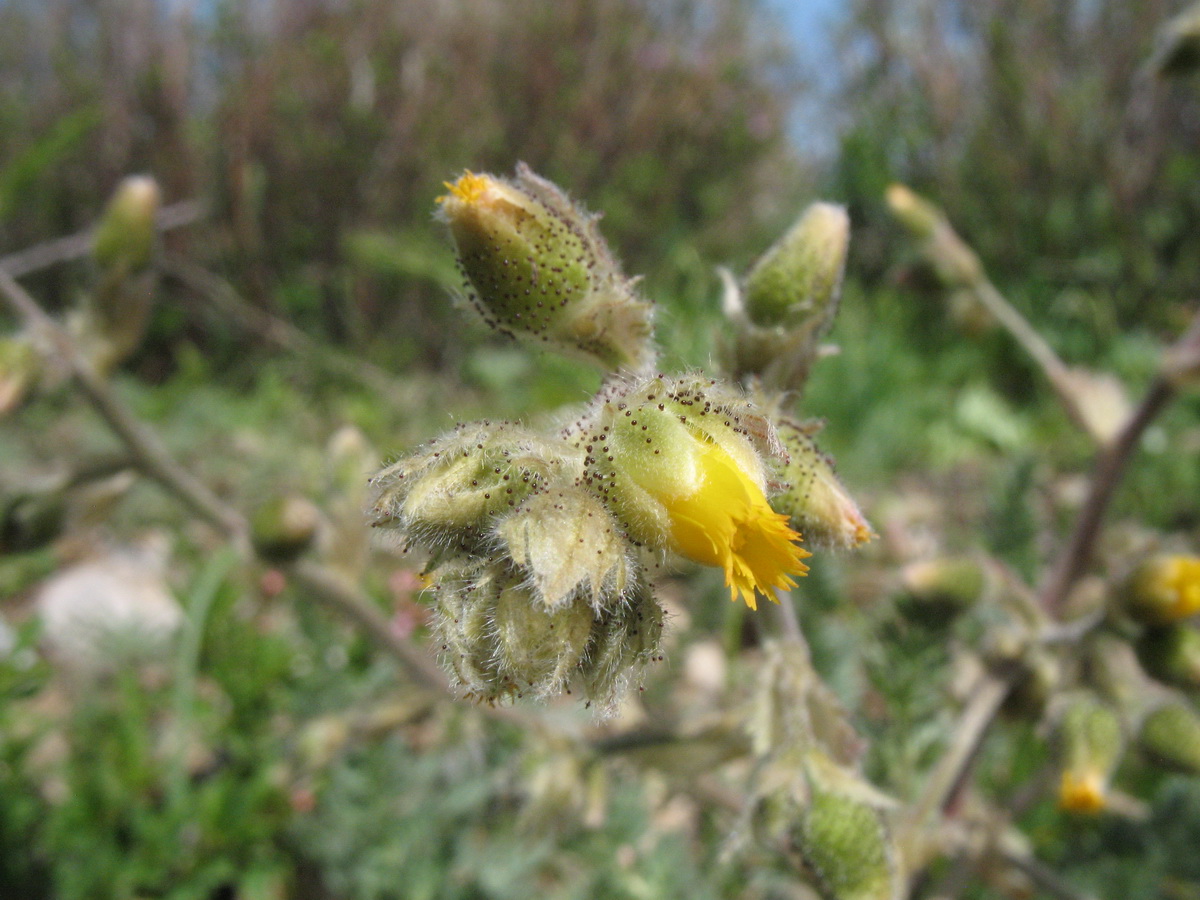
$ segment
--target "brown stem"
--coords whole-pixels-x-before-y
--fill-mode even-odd
[[[54,265],[87,256],[92,251],[93,229],[88,229],[76,234],[41,243],[21,251],[0,257],[0,269],[4,269],[12,278],[20,278]],[[163,232],[193,223],[204,216],[206,210],[203,203],[194,200],[176,203],[162,208],[157,215],[155,223],[158,231]]]
[[[1153,383],[1141,402],[1111,444],[1101,451],[1096,463],[1088,494],[1066,547],[1060,555],[1039,593],[1042,606],[1052,616],[1058,615],[1071,590],[1090,562],[1105,512],[1131,458],[1145,430],[1174,394],[1174,388],[1165,378],[1159,378]]]

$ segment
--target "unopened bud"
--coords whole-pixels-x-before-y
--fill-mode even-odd
[[[811,801],[804,810],[795,836],[802,855],[815,874],[822,894],[828,900],[892,900],[900,895],[900,879],[894,849],[879,812],[860,799],[838,792],[814,791]]]
[[[1159,765],[1172,770],[1192,775],[1200,775],[1200,717],[1190,705],[1180,702],[1172,702],[1153,711],[1143,720],[1139,737],[1141,749],[1152,760]]]
[[[584,483],[611,508],[632,539],[656,549],[668,549],[694,561],[723,569],[733,601],[740,595],[752,609],[756,606],[755,591],[773,600],[775,589],[795,586],[792,578],[808,571],[801,559],[811,555],[797,544],[800,536],[787,525],[787,517],[772,510],[765,496],[766,480],[760,450],[778,448],[772,427],[747,402],[715,382],[657,377],[639,383],[615,386],[599,398],[593,416],[581,424],[578,441],[586,455]]]
[[[1107,805],[1108,784],[1123,751],[1123,741],[1119,719],[1111,708],[1092,697],[1082,697],[1073,701],[1065,710],[1059,725],[1063,769],[1059,789],[1059,804],[1065,811],[1095,815]]]
[[[623,276],[598,231],[594,218],[574,205],[560,189],[520,165],[513,180],[467,172],[449,187],[449,194],[439,199],[475,306],[489,325],[509,335],[542,342],[557,350],[586,359],[608,370],[645,367],[653,358],[650,305],[636,296],[632,282]]]
[[[635,579],[632,551],[616,521],[594,496],[577,487],[561,487],[530,496],[514,513],[501,521],[496,530],[512,561],[530,573],[532,585],[545,606],[556,607],[580,595],[596,609],[620,603]]]
[[[945,287],[952,289],[977,286],[984,278],[982,265],[974,252],[954,230],[940,209],[903,185],[893,183],[886,191],[886,201],[893,215],[922,245],[922,251]]]
[[[610,711],[621,695],[641,678],[648,664],[661,658],[661,640],[664,622],[663,610],[647,586],[640,582],[627,603],[603,613],[593,628],[593,638],[583,661],[581,674],[587,696],[597,704],[602,713]]]
[[[21,335],[0,337],[0,417],[19,406],[27,395],[36,385],[42,373],[43,363],[41,355],[33,344]]]
[[[370,518],[372,526],[398,530],[407,538],[434,548],[461,547],[471,549],[489,537],[495,518],[513,511],[526,497],[545,486],[562,469],[570,447],[560,442],[552,442],[512,422],[485,422],[462,425],[382,470],[372,480],[374,495]]]
[[[1165,684],[1187,689],[1200,688],[1200,632],[1186,625],[1177,624],[1147,629],[1135,645],[1138,659],[1147,673]]]
[[[309,549],[315,538],[320,521],[320,513],[312,502],[301,496],[293,494],[286,494],[272,498],[258,508],[251,517],[251,538],[254,548],[265,562],[280,564],[290,562],[298,558]]]
[[[1132,617],[1143,624],[1156,625],[1170,624],[1200,613],[1200,558],[1194,556],[1174,555],[1160,555],[1147,560],[1136,568],[1125,589],[1126,607]]]
[[[807,542],[815,546],[836,549],[850,549],[869,541],[872,536],[871,528],[854,501],[836,476],[833,459],[819,450],[808,429],[789,420],[777,422],[777,432],[790,459],[779,475],[789,485],[771,498],[771,507],[789,517],[791,527],[802,534]]]
[[[153,254],[156,232],[155,222],[160,203],[160,191],[154,179],[147,176],[134,176],[124,179],[118,187],[96,229],[93,240],[93,256],[98,266],[106,272],[119,272],[123,278],[149,266]]]
[[[440,646],[442,664],[457,685],[468,697],[484,702],[494,703],[517,693],[518,687],[501,672],[495,649],[495,637],[492,627],[496,598],[505,585],[516,582],[502,567],[485,568],[478,563],[456,564],[435,571],[432,591],[434,602],[433,633]]]
[[[986,582],[980,562],[970,557],[944,557],[910,564],[902,570],[901,577],[904,594],[899,607],[906,617],[931,626],[948,623],[973,606],[982,595]]]
[[[843,207],[827,203],[815,203],[810,206],[796,222],[752,267],[745,280],[745,307],[750,320],[758,326],[785,326],[792,329],[804,327],[816,339],[828,329],[836,312],[849,242],[849,217]]]

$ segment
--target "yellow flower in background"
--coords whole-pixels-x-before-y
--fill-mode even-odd
[[[1135,618],[1148,624],[1170,624],[1200,613],[1200,557],[1179,555],[1154,556],[1138,567],[1131,579],[1127,597],[1129,610]]]
[[[1102,773],[1094,770],[1073,771],[1068,769],[1062,773],[1059,791],[1059,805],[1065,811],[1080,814],[1093,815],[1102,811],[1107,804],[1105,779]]]
[[[802,537],[788,526],[788,517],[773,511],[761,489],[733,460],[724,450],[714,443],[702,441],[695,455],[701,478],[696,491],[687,495],[668,495],[660,498],[670,517],[670,537],[675,551],[696,562],[724,569],[733,602],[740,596],[751,609],[756,609],[756,591],[777,603],[773,588],[793,588],[797,583],[789,576],[802,576],[809,570],[801,560],[812,555],[797,544]]]

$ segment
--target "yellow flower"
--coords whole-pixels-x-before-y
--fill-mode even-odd
[[[756,592],[775,601],[774,589],[795,587],[794,577],[808,572],[802,560],[811,555],[798,544],[801,536],[788,525],[788,517],[771,509],[765,494],[765,474],[761,454],[778,446],[772,427],[744,399],[717,383],[690,378],[657,376],[639,384],[614,385],[593,418],[581,423],[577,441],[586,455],[584,483],[614,511],[630,538],[653,549],[671,550],[694,561],[723,569],[734,602],[741,596],[750,608],[757,608]]]
[[[1179,555],[1156,556],[1141,565],[1132,578],[1128,599],[1130,612],[1141,621],[1151,624],[1170,624],[1200,613],[1200,557]]]
[[[1059,791],[1059,805],[1065,811],[1081,814],[1097,814],[1106,807],[1106,788],[1104,778],[1100,772],[1093,770],[1074,771],[1067,770],[1062,773]]]
[[[802,576],[809,570],[801,560],[812,555],[796,544],[802,537],[788,526],[788,516],[773,511],[762,491],[722,448],[714,443],[703,441],[696,453],[696,462],[701,478],[696,491],[683,495],[667,495],[660,498],[670,518],[670,538],[674,551],[699,563],[724,569],[726,583],[735,602],[740,594],[751,609],[756,609],[755,591],[778,603],[772,588],[791,588],[797,584],[790,576]]]

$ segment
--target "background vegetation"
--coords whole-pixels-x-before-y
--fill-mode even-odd
[[[941,205],[1004,293],[1069,363],[1114,373],[1136,397],[1195,310],[1200,261],[1200,92],[1196,79],[1159,80],[1147,68],[1158,28],[1180,4],[1110,0],[858,0],[843,23],[828,119],[838,138],[832,158],[809,158],[789,125],[796,102],[815,88],[772,14],[751,0],[613,0],[584,4],[489,0],[323,0],[175,5],[148,0],[8,0],[0,5],[0,249],[10,254],[90,227],[123,175],[152,173],[169,204],[198,200],[202,213],[163,236],[158,293],[147,339],[114,377],[114,388],[203,482],[244,511],[290,491],[322,508],[322,553],[358,578],[395,633],[422,642],[424,621],[414,564],[397,550],[367,547],[358,517],[363,478],[383,461],[463,418],[522,416],[586,399],[599,377],[552,358],[530,356],[465,320],[448,296],[459,282],[432,201],[463,168],[507,173],[521,159],[603,214],[602,232],[658,305],[666,367],[705,366],[714,356],[720,292],[714,264],[744,268],[810,199],[847,203],[854,222],[836,355],[816,367],[802,409],[829,422],[822,439],[880,536],[865,552],[818,556],[799,592],[801,619],[819,669],[871,739],[867,773],[900,796],[914,789],[947,739],[953,645],[981,636],[924,631],[896,613],[902,567],[919,559],[983,550],[1030,578],[1061,545],[1092,449],[1011,339],[943,289],[884,210],[884,188],[902,180]],[[217,533],[149,482],[116,475],[70,496],[65,532],[49,547],[0,556],[0,894],[7,898],[803,897],[792,858],[754,843],[739,805],[748,765],[731,737],[755,677],[762,626],[728,605],[712,572],[687,571],[669,578],[670,656],[627,712],[603,726],[570,701],[512,720],[411,689],[405,669],[280,569],[239,563]],[[1200,897],[1194,838],[1200,819],[1197,785],[1130,761],[1127,778],[1144,814],[1081,820],[1058,812],[1044,768],[1046,735],[1021,721],[1004,726],[979,762],[978,791],[1015,811],[1035,854],[1077,890],[1115,897]],[[45,579],[83,560],[135,554],[152,571],[185,622],[169,652],[87,662],[55,650],[36,600]],[[1200,402],[1193,393],[1153,425],[1120,496],[1096,572],[1112,579],[1152,531],[1194,553],[1200,545]],[[72,392],[58,388],[0,421],[0,491],[8,496],[123,449]],[[21,281],[50,311],[65,313],[96,279],[86,261],[32,269]],[[1027,883],[945,864],[918,891],[1014,897]],[[687,733],[681,747],[625,747],[618,736],[652,722]]]

